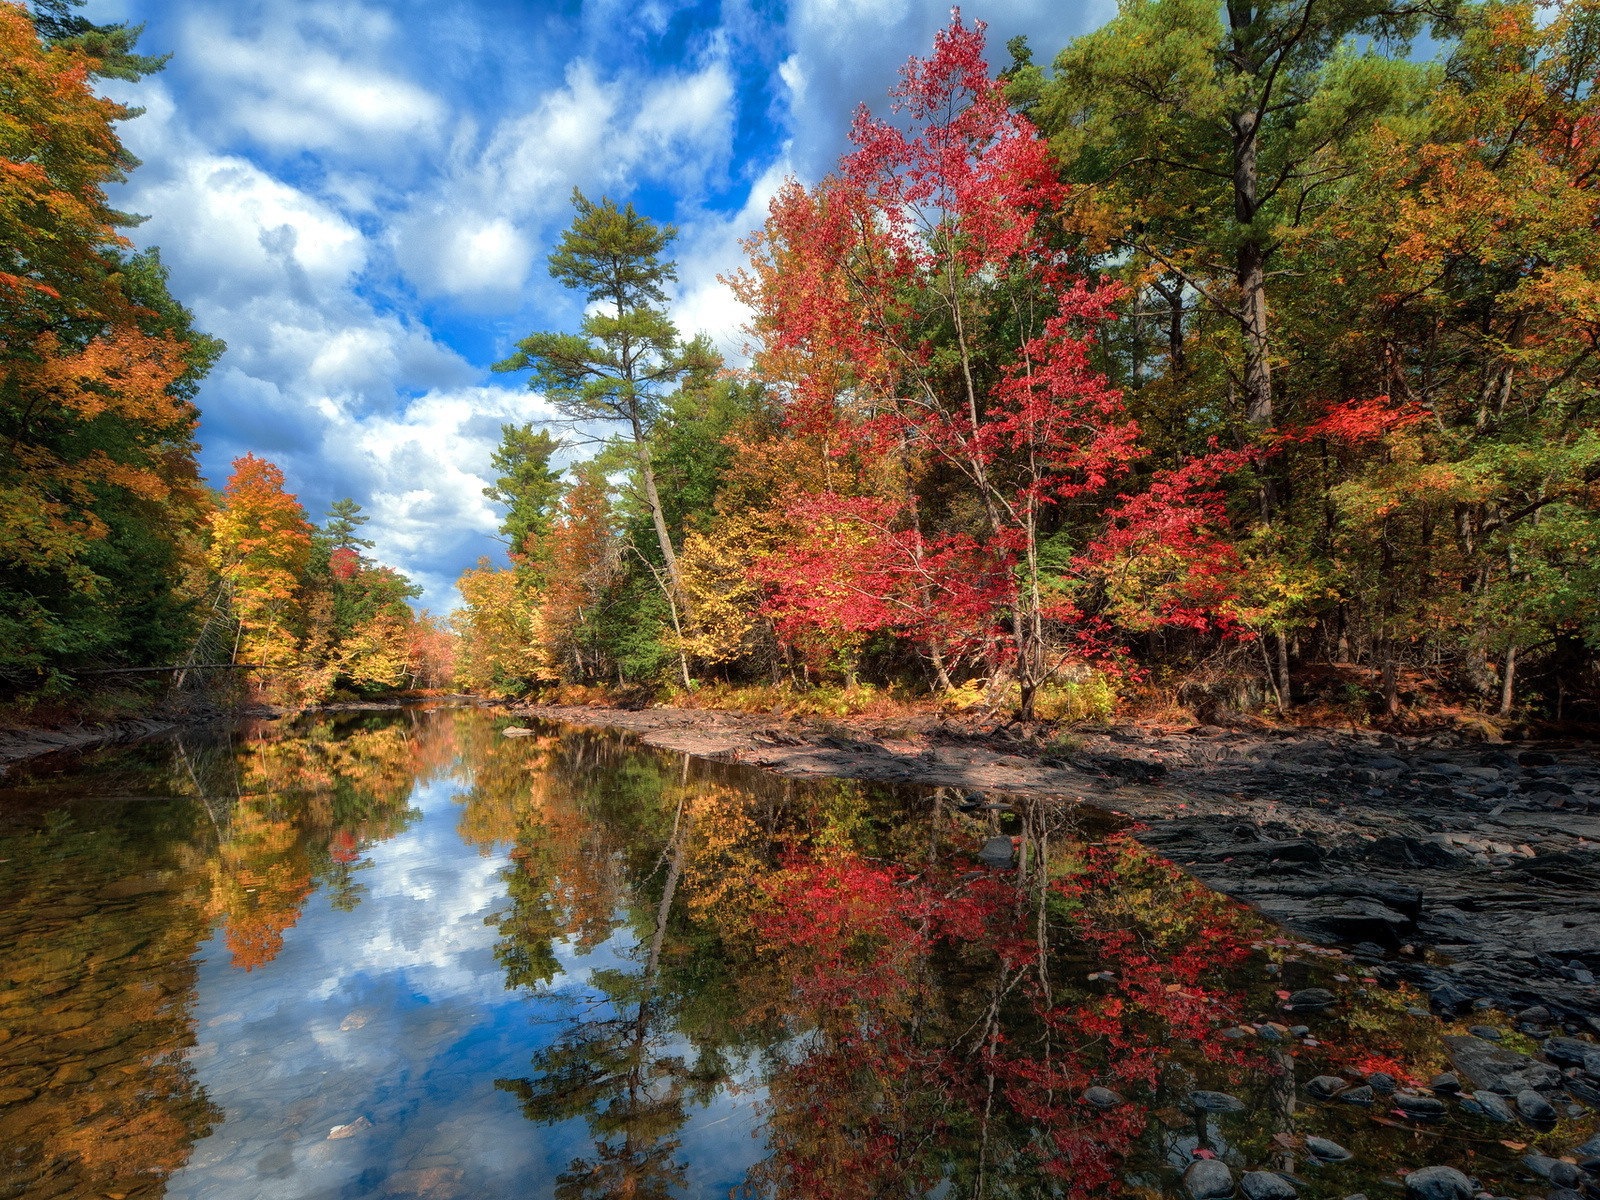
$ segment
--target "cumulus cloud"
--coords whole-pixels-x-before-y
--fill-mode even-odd
[[[499,306],[521,293],[532,269],[537,240],[548,241],[569,216],[568,198],[575,187],[588,193],[625,192],[651,181],[690,195],[728,169],[735,96],[734,78],[722,52],[715,51],[699,66],[650,78],[622,75],[604,78],[593,63],[579,58],[568,65],[563,83],[527,112],[511,115],[496,124],[479,150],[458,142],[444,176],[393,225],[393,251],[409,281],[425,295],[450,297],[482,308]]]
[[[407,156],[428,148],[442,135],[447,113],[445,104],[430,91],[386,66],[383,59],[400,34],[392,13],[355,4],[245,4],[191,9],[182,20],[179,52],[205,69],[196,74],[200,92],[218,101],[208,112],[219,130],[239,134],[267,152],[280,155],[325,154],[361,160]]]

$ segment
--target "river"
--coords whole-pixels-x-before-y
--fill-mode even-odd
[[[1452,1067],[1443,1038],[1498,1019],[1506,1054],[1537,1047],[1496,1013],[1444,1022],[1337,951],[1300,942],[1143,850],[1110,816],[1039,803],[837,781],[804,782],[644,749],[609,734],[548,726],[518,738],[481,710],[444,708],[260,723],[17,768],[0,786],[0,1197],[350,1198],[1155,1196],[1196,1189],[1219,1163],[1254,1196],[1397,1195],[1401,1171],[1445,1163],[1518,1196],[1549,1187],[1524,1156],[1565,1153],[1595,1130],[1594,1107],[1561,1093],[1555,1122],[1497,1121],[1498,1109],[1429,1082]]]

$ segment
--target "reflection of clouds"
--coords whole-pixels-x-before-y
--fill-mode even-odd
[[[208,1097],[228,1114],[167,1187],[172,1200],[305,1200],[383,1194],[384,1183],[407,1171],[429,1171],[431,1180],[450,1182],[440,1196],[544,1197],[574,1158],[593,1154],[593,1138],[582,1119],[544,1128],[525,1119],[514,1096],[493,1087],[497,1078],[527,1078],[534,1057],[586,1010],[595,970],[637,970],[642,947],[628,926],[586,956],[563,941],[554,948],[563,973],[538,994],[508,991],[493,952],[499,932],[484,920],[505,907],[506,848],[496,846],[486,857],[457,834],[459,780],[443,779],[417,787],[409,802],[424,815],[402,834],[370,848],[362,878],[368,894],[353,912],[333,910],[322,891],[311,897],[277,960],[251,973],[232,969],[218,934],[203,949],[195,1013],[199,1042],[189,1060]],[[694,1194],[721,1194],[739,1182],[756,1153],[758,1081],[751,1076],[691,1115],[681,1141]],[[328,1140],[329,1129],[364,1118],[372,1124],[348,1138]],[[666,1050],[692,1058],[692,1046],[669,1034]]]

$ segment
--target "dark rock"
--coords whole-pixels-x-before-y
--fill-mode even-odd
[[[1472,995],[1453,982],[1445,981],[1437,984],[1429,990],[1429,996],[1435,1008],[1440,1012],[1447,1015],[1463,1011],[1471,1005],[1473,1000]]]
[[[1586,1056],[1600,1052],[1600,1046],[1595,1043],[1568,1037],[1552,1037],[1545,1040],[1542,1045],[1543,1053],[1552,1061],[1566,1065],[1584,1066]]]
[[[1447,1110],[1443,1102],[1434,1097],[1402,1092],[1397,1092],[1393,1098],[1394,1105],[1402,1112],[1409,1116],[1424,1119],[1433,1119],[1443,1116]]]
[[[1548,752],[1533,750],[1527,750],[1517,755],[1517,764],[1525,768],[1532,768],[1554,766],[1557,762],[1556,758]]]
[[[1580,1145],[1574,1148],[1573,1155],[1581,1159],[1589,1157],[1600,1157],[1600,1134],[1596,1134]]]
[[[1396,1090],[1397,1082],[1394,1077],[1385,1072],[1373,1072],[1366,1077],[1366,1082],[1375,1091],[1386,1095],[1391,1094]]]
[[[1371,1105],[1375,1099],[1375,1092],[1370,1086],[1363,1085],[1341,1092],[1337,1097],[1341,1102],[1359,1105]]]
[[[1324,1075],[1315,1077],[1305,1084],[1306,1091],[1315,1097],[1322,1099],[1329,1099],[1350,1086],[1349,1082],[1337,1076]]]
[[[1498,1042],[1503,1039],[1503,1031],[1495,1027],[1477,1025],[1469,1026],[1468,1033],[1479,1038]]]
[[[1188,1102],[1194,1109],[1210,1113],[1234,1113],[1244,1111],[1246,1106],[1243,1101],[1229,1094],[1213,1091],[1198,1090],[1188,1094]]]
[[[1430,1090],[1436,1093],[1445,1093],[1450,1094],[1457,1093],[1461,1090],[1460,1079],[1453,1073],[1442,1073],[1433,1077],[1429,1083]]]
[[[1561,1187],[1576,1188],[1582,1183],[1582,1174],[1576,1166],[1558,1159],[1538,1154],[1529,1154],[1524,1157],[1523,1163],[1536,1174]]]
[[[1536,1025],[1545,1025],[1551,1020],[1551,1014],[1549,1009],[1541,1005],[1536,1005],[1524,1009],[1515,1014],[1516,1019],[1520,1022]]]
[[[1413,1171],[1405,1177],[1406,1194],[1416,1200],[1473,1200],[1476,1190],[1472,1180],[1456,1169],[1445,1166],[1432,1166]]]
[[[1365,856],[1370,861],[1397,867],[1448,868],[1459,864],[1458,856],[1439,843],[1406,836],[1391,835],[1379,838],[1367,846]]]
[[[1104,1087],[1095,1086],[1087,1089],[1083,1094],[1083,1100],[1094,1107],[1102,1109],[1108,1109],[1116,1107],[1124,1103],[1123,1098],[1116,1092]]]
[[[1291,1011],[1304,1012],[1321,1011],[1331,1007],[1336,1003],[1337,997],[1327,989],[1314,987],[1299,990],[1291,994],[1285,1006]]]
[[[1553,1106],[1532,1088],[1524,1088],[1516,1094],[1516,1107],[1520,1114],[1529,1121],[1536,1124],[1552,1124],[1559,1118]]]
[[[1325,1163],[1334,1163],[1347,1161],[1353,1157],[1352,1153],[1341,1145],[1328,1139],[1310,1135],[1305,1138],[1305,1150],[1314,1158]]]
[[[1472,1098],[1463,1100],[1462,1107],[1469,1111],[1500,1123],[1509,1123],[1514,1120],[1514,1114],[1504,1099],[1490,1091],[1480,1091],[1473,1094]]]
[[[1245,1173],[1240,1180],[1240,1192],[1249,1200],[1296,1200],[1299,1192],[1292,1183],[1281,1175],[1271,1171],[1251,1171]]]
[[[1182,1181],[1186,1194],[1193,1200],[1218,1200],[1232,1195],[1234,1191],[1234,1181],[1230,1169],[1218,1159],[1200,1159],[1190,1164],[1184,1173]]]
[[[1443,1038],[1445,1050],[1457,1073],[1469,1081],[1475,1090],[1494,1089],[1504,1076],[1520,1074],[1536,1064],[1532,1058],[1478,1037],[1463,1035],[1448,1035]]]

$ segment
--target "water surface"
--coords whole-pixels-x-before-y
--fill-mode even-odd
[[[639,749],[608,735],[551,728],[517,739],[480,711],[442,709],[272,724],[145,745],[11,774],[0,806],[0,1197],[296,1198],[1073,1196],[1177,1194],[1180,1172],[1198,1156],[1289,1174],[1303,1197],[1386,1194],[1407,1168],[1448,1162],[1516,1195],[1540,1193],[1520,1159],[1529,1148],[1561,1151],[1593,1131],[1592,1111],[1545,1130],[1497,1124],[1453,1104],[1440,1121],[1307,1097],[1311,1077],[1387,1070],[1407,1086],[1446,1068],[1440,1022],[1336,952],[1300,944],[1145,852],[1107,817],[1040,806],[983,806],[957,793],[796,781]],[[1284,999],[1309,985],[1329,988],[1335,1003],[1314,1015],[1284,1012]],[[1329,1165],[1307,1152],[1307,1134],[1335,1139],[1354,1157]],[[1239,1110],[1206,1113],[1195,1092],[1226,1092]]]

